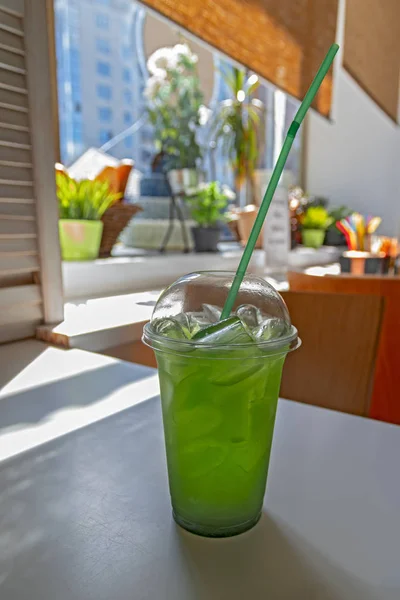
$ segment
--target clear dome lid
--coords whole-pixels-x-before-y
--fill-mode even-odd
[[[194,345],[234,347],[247,345],[286,347],[293,349],[299,345],[297,331],[292,325],[286,305],[280,294],[270,284],[260,277],[249,274],[244,277],[229,318],[221,321],[221,313],[234,278],[235,272],[209,271],[189,274],[177,280],[161,294],[154,309],[150,324],[145,327],[144,341],[155,348],[155,342],[162,340],[179,341],[179,347],[181,351]]]

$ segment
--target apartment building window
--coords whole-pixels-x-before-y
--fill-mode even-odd
[[[113,132],[107,129],[100,129],[99,134],[99,144],[102,145],[109,141],[113,136]]]
[[[131,73],[129,69],[128,68],[124,68],[123,71],[123,81],[126,83],[130,83],[131,81]]]
[[[124,114],[124,124],[126,125],[130,125],[132,122],[132,116],[130,112],[129,111],[125,111]]]
[[[83,141],[83,127],[81,122],[74,122],[73,125],[73,139],[75,143],[82,143]]]
[[[109,30],[109,16],[103,13],[97,13],[95,17],[95,21],[97,28],[104,30]]]
[[[111,76],[111,65],[108,63],[100,61],[98,61],[96,66],[97,74],[99,75],[108,77]]]
[[[99,99],[106,100],[111,100],[112,96],[112,90],[111,86],[103,84],[98,84],[96,88],[97,96]]]
[[[112,118],[112,112],[111,108],[107,107],[99,107],[98,110],[98,117],[100,121],[105,122],[110,122]]]
[[[125,148],[130,149],[133,147],[133,137],[131,136],[127,136],[124,141]]]
[[[111,50],[110,42],[107,40],[103,38],[97,38],[96,41],[96,50],[101,53],[104,54],[110,54]]]

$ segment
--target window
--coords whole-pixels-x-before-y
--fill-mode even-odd
[[[98,117],[100,121],[107,122],[111,121],[112,117],[112,112],[111,108],[107,107],[99,107],[98,110]]]
[[[71,68],[79,68],[81,60],[80,59],[80,52],[79,50],[75,48],[71,48],[70,53],[70,60]]]
[[[97,38],[96,41],[96,50],[101,53],[104,54],[110,54],[111,50],[111,49],[109,41],[103,38]]]
[[[83,130],[82,123],[78,122],[74,122],[73,125],[73,138],[74,142],[78,142],[79,143],[83,141]]]
[[[123,97],[126,104],[132,104],[132,94],[130,90],[126,89],[124,89],[123,93]]]
[[[95,17],[96,26],[100,29],[107,30],[109,29],[109,16],[103,13],[97,13]]]
[[[123,59],[128,60],[132,58],[133,54],[131,49],[130,46],[124,45],[123,44],[121,51]]]
[[[97,97],[103,100],[111,100],[112,96],[112,90],[111,86],[103,84],[98,84],[96,89],[97,93]]]
[[[79,94],[80,90],[81,81],[80,72],[78,71],[72,71],[71,74],[71,81],[72,91],[76,93],[78,92]]]
[[[96,66],[97,72],[98,75],[105,76],[110,76],[111,74],[111,66],[109,63],[98,61]]]
[[[140,155],[140,159],[143,164],[147,164],[154,158],[153,153],[145,149],[142,149]]]
[[[67,162],[72,159],[66,144],[72,139],[73,124],[75,120],[82,121],[82,115],[92,114],[90,127],[83,122],[83,140],[78,146],[84,150],[96,143],[104,144],[112,127],[114,135],[131,127],[145,111],[146,101],[143,94],[148,76],[141,64],[146,53],[142,35],[135,35],[135,31],[140,29],[146,12],[138,3],[124,0],[53,0],[56,7],[71,5],[66,21],[64,9],[55,10],[57,55],[58,100],[65,130],[68,134],[61,138],[61,157]],[[257,98],[263,102],[266,108],[266,117],[260,126],[260,145],[264,146],[259,158],[259,168],[271,169],[293,113],[298,105],[288,97],[278,111],[275,100],[277,93],[273,87],[263,82],[257,90]],[[128,152],[134,157],[138,169],[145,171],[149,169],[155,152],[154,143],[154,129],[147,123],[137,129],[133,127],[127,134],[132,137],[132,149]],[[226,149],[221,141],[213,153],[204,152],[204,169],[209,179],[216,179],[233,187],[234,177],[228,161]],[[222,75],[232,73],[232,63],[215,53],[213,58],[215,67],[213,75],[214,87],[210,109],[216,112],[217,104],[233,96]],[[286,167],[294,173],[293,182],[299,179],[301,139],[300,133],[295,140]],[[128,154],[124,138],[109,149],[110,154],[119,159]],[[199,131],[199,142],[206,145],[211,133],[207,125]],[[148,34],[153,37],[157,35],[156,31],[149,29]],[[79,41],[74,44],[72,38],[75,31]],[[94,84],[82,85],[94,77]],[[85,11],[78,10],[80,4],[85,4]],[[93,41],[83,46],[90,35]],[[100,111],[101,107],[110,108],[112,112],[105,110]],[[93,130],[95,139],[90,135]]]
[[[131,136],[127,136],[124,141],[125,148],[130,149],[133,147],[133,137]]]
[[[99,134],[99,143],[102,145],[109,141],[113,136],[113,135],[112,131],[105,129],[100,129]]]

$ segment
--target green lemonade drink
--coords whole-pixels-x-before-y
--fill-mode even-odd
[[[297,333],[293,327],[278,339],[271,339],[271,327],[282,331],[283,324],[276,318],[268,320],[269,327],[257,324],[257,330],[263,330],[265,340],[253,336],[237,315],[216,324],[196,324],[190,332],[189,318],[181,328],[182,318],[162,318],[146,325],[143,340],[154,348],[158,365],[170,491],[174,518],[184,528],[201,535],[216,537],[235,535],[252,527],[260,518],[265,490],[282,369],[286,355],[297,343]]]

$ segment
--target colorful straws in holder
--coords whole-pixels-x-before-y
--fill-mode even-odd
[[[363,251],[370,252],[371,248],[371,236],[377,229],[381,222],[381,218],[369,216],[365,217],[359,213],[353,213],[353,214],[336,223],[337,228],[344,234],[346,241],[349,250]]]

